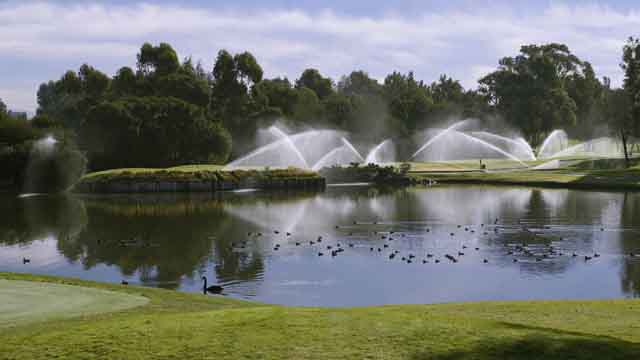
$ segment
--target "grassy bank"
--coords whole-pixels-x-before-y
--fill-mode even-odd
[[[8,331],[0,331],[0,358],[15,359],[51,358],[79,359],[104,358],[158,359],[181,358],[241,359],[364,359],[491,359],[498,358],[521,359],[628,359],[640,357],[640,300],[542,302],[493,302],[435,305],[405,305],[339,309],[268,306],[224,298],[152,289],[111,285],[28,275],[0,274],[0,278],[61,283],[122,292],[148,298],[146,305],[106,314],[97,314],[76,318],[23,324]]]
[[[473,169],[467,164],[461,165],[445,163],[432,167],[428,164],[422,164],[412,168],[410,176],[418,181],[426,179],[435,180],[441,183],[473,183],[477,184],[514,185],[592,189],[607,189],[640,190],[640,166],[634,161],[628,169],[623,167],[620,159],[600,159],[596,160],[581,160],[567,161],[568,165],[552,170],[518,169],[518,168],[505,171],[481,171],[477,168]],[[456,172],[455,165],[460,168]]]
[[[81,182],[101,182],[124,181],[189,181],[212,180],[225,181],[223,180],[238,181],[249,177],[262,178],[271,178],[275,179],[284,178],[301,178],[316,177],[319,175],[314,172],[296,168],[258,170],[260,169],[249,169],[227,170],[222,166],[218,165],[187,165],[169,168],[130,168],[114,169],[89,173],[83,176]]]

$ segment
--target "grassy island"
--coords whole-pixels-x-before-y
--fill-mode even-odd
[[[30,321],[14,324],[9,328],[2,326],[7,314],[0,313],[0,359],[60,358],[71,359],[102,359],[121,358],[144,359],[192,358],[231,359],[466,359],[493,359],[498,358],[521,359],[632,359],[640,357],[640,300],[554,301],[490,302],[427,305],[398,305],[356,308],[312,308],[273,306],[218,297],[156,289],[106,284],[77,280],[31,275],[0,273],[0,278],[22,284],[26,281],[38,281],[33,285],[45,287],[49,284],[71,285],[79,291],[91,288],[149,300],[134,307],[34,322]],[[44,297],[34,308],[47,305]]]
[[[230,170],[218,165],[186,165],[166,169],[146,168],[131,168],[115,169],[89,173],[83,176],[74,189],[79,192],[107,193],[114,192],[195,192],[225,190],[232,190],[244,188],[280,188],[284,189],[313,188],[324,188],[324,180],[315,172],[296,168],[272,169],[238,169]]]

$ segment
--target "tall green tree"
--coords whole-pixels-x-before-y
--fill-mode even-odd
[[[262,80],[263,72],[256,59],[248,52],[232,55],[225,50],[220,50],[216,59],[212,75],[210,111],[216,119],[220,119],[224,125],[231,133],[235,139],[241,139],[255,135],[256,125],[256,120],[254,115],[258,109],[251,95],[251,88]]]
[[[421,81],[416,80],[412,72],[405,75],[394,72],[385,78],[383,87],[385,96],[389,104],[392,116],[399,121],[408,133],[413,133],[418,127],[424,123],[433,107],[433,100],[430,95],[428,87]]]
[[[5,103],[0,98],[0,117],[6,116],[7,114],[7,107]]]
[[[616,122],[618,132],[623,144],[625,158],[629,163],[629,157],[627,148],[628,142],[630,136],[638,136],[640,133],[640,39],[636,38],[630,37],[624,46],[621,66],[624,71],[624,76],[623,89],[626,94],[626,99],[629,103],[627,108],[629,111],[629,115],[621,119],[622,121]]]
[[[571,126],[575,124],[578,108],[575,101],[570,95],[567,88],[567,82],[570,77],[574,79],[584,73],[585,64],[572,54],[566,45],[553,43],[542,45],[530,45],[522,46],[519,55],[501,59],[497,70],[480,79],[480,90],[488,99],[491,105],[511,124],[522,131],[533,146],[539,145],[543,137],[556,127]]]
[[[317,69],[311,69],[311,68],[303,71],[299,79],[296,80],[296,88],[300,89],[305,87],[311,90],[315,93],[319,100],[324,100],[334,92],[333,87],[333,83],[331,79],[327,77],[323,77]]]

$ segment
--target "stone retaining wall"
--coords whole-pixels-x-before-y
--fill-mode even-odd
[[[325,179],[320,177],[313,178],[260,179],[248,178],[237,181],[226,180],[222,181],[210,180],[186,181],[126,181],[118,180],[110,182],[80,182],[74,187],[74,191],[81,193],[146,193],[169,192],[210,192],[253,188],[268,189],[323,189],[326,185]]]

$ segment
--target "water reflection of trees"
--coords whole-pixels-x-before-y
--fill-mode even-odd
[[[20,198],[6,194],[0,196],[0,245],[24,245],[50,237],[65,239],[69,243],[74,241],[87,223],[87,215],[83,203],[71,196],[36,196]]]
[[[430,188],[380,189],[365,187],[332,188],[321,194],[280,192],[230,193],[199,195],[157,195],[90,197],[79,199],[73,196],[18,198],[4,196],[0,202],[0,245],[26,244],[49,237],[57,238],[57,248],[68,260],[80,262],[87,270],[102,264],[116,266],[126,275],[139,275],[142,282],[170,288],[176,288],[183,277],[192,277],[211,263],[219,282],[260,282],[265,270],[265,255],[276,239],[271,230],[295,229],[299,234],[312,235],[331,231],[335,225],[351,224],[355,221],[385,220],[390,224],[397,220],[415,224],[489,224],[494,219],[517,226],[519,219],[533,228],[554,222],[578,229],[560,240],[549,231],[550,236],[530,236],[525,240],[533,246],[554,242],[555,246],[585,252],[592,251],[599,238],[617,254],[626,254],[640,250],[635,229],[640,208],[640,196],[630,193],[579,192],[566,190],[545,190],[522,188],[475,187],[466,191],[447,186]],[[574,262],[562,259],[540,262],[511,262],[511,257],[504,256],[505,244],[522,243],[524,235],[504,232],[497,235],[478,239],[481,248],[494,252],[493,264],[506,267],[516,267],[526,273],[552,274],[565,272]],[[640,258],[621,257],[621,285],[625,293],[640,297]],[[627,230],[618,232],[592,232],[588,226],[609,222]],[[248,237],[247,232],[266,232],[263,238]],[[241,249],[232,243],[247,240],[247,245]]]
[[[621,272],[621,284],[624,292],[631,296],[640,296],[640,254],[640,242],[638,239],[639,233],[635,231],[623,232],[620,240],[621,244],[621,252],[625,254]],[[634,193],[625,193],[622,204],[621,225],[625,227],[636,227],[638,222],[640,211],[640,197]],[[635,257],[627,256],[631,253],[635,253]]]

